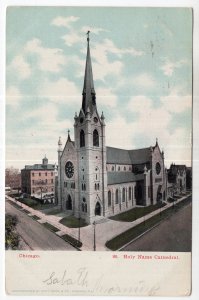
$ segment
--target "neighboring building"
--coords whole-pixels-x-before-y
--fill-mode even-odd
[[[186,166],[184,165],[179,165],[171,164],[170,168],[168,171],[168,182],[169,192],[169,196],[178,195],[181,193],[186,192]]]
[[[75,114],[74,135],[75,141],[71,141],[69,132],[64,149],[62,149],[61,137],[58,142],[58,205],[64,210],[70,211],[73,215],[84,218],[88,223],[92,223],[95,219],[96,215],[107,217],[130,209],[136,205],[149,206],[147,205],[155,204],[159,201],[166,200],[167,196],[166,185],[166,176],[164,162],[164,153],[160,151],[157,139],[155,146],[136,150],[129,150],[107,147],[105,140],[106,135],[105,128],[105,119],[103,113],[99,117],[96,101],[96,95],[94,87],[91,62],[89,42],[89,36],[87,39],[87,52],[85,72],[82,99],[82,106],[80,110],[79,115]]]
[[[48,164],[48,160],[46,157],[42,160],[42,164],[26,165],[24,169],[21,170],[21,185],[22,193],[25,193],[36,198],[43,199],[41,200],[48,199],[53,199],[53,203],[54,201],[55,183],[55,165],[53,164]]]
[[[12,189],[19,189],[17,190],[21,189],[21,175],[19,171],[19,169],[16,169],[12,167],[8,168],[6,168],[5,173],[5,185],[6,187],[10,187]]]
[[[192,188],[192,167],[187,167],[186,170],[186,188],[189,190],[193,189]]]

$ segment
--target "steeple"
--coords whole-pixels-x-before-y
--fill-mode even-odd
[[[94,109],[96,106],[96,97],[93,80],[92,68],[90,52],[90,46],[89,44],[90,40],[89,35],[90,31],[88,31],[87,34],[87,52],[86,63],[84,79],[84,83],[82,95],[83,96],[82,101],[82,108],[85,114],[87,113],[88,107],[92,115]]]

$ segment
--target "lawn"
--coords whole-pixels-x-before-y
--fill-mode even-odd
[[[25,209],[22,210],[22,211],[28,214],[31,212]]]
[[[80,225],[80,227],[84,227],[88,225],[85,221],[84,219],[80,219],[80,223],[79,220],[79,219],[73,216],[68,216],[66,217],[65,217],[59,221],[62,224],[70,228],[78,228]]]
[[[47,223],[41,223],[42,225],[51,231],[55,232],[59,231],[59,229],[49,223],[45,222]]]
[[[37,221],[37,220],[41,220],[40,219],[38,216],[34,215],[32,216],[31,217],[31,218]]]
[[[82,242],[77,240],[77,239],[74,238],[67,234],[66,234],[62,236],[61,237],[61,238],[72,245],[72,246],[80,248],[81,246],[82,248]]]
[[[28,206],[38,210],[43,210],[49,208],[55,207],[55,204],[43,204],[38,200],[33,199],[29,198],[19,198],[16,200],[27,205]]]
[[[131,222],[139,218],[165,206],[167,204],[163,203],[159,203],[155,205],[151,205],[146,207],[136,207],[130,210],[119,214],[111,217],[109,218],[116,221],[120,221]]]
[[[53,209],[52,209],[43,213],[47,214],[45,215],[55,215],[60,213],[63,212],[61,209],[57,208]]]
[[[140,235],[160,222],[173,214],[181,208],[191,202],[191,195],[184,200],[165,210],[142,223],[132,228],[131,228],[112,239],[106,242],[106,247],[113,251],[117,250],[129,242],[130,242]]]

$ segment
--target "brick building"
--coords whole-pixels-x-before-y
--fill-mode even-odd
[[[55,165],[53,164],[48,164],[48,160],[46,157],[42,159],[42,164],[26,165],[24,169],[21,170],[21,187],[22,193],[25,193],[36,198],[44,200],[52,196],[54,196],[55,188]]]

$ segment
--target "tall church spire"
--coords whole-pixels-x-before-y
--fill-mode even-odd
[[[87,52],[86,63],[84,79],[84,83],[82,95],[83,96],[82,101],[82,108],[85,114],[86,114],[88,107],[91,113],[92,113],[96,105],[96,97],[93,80],[92,68],[90,52],[90,46],[89,44],[90,40],[89,35],[90,31],[88,31],[87,34]]]

